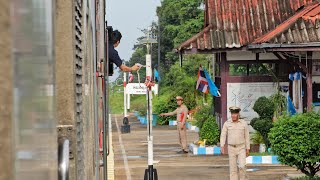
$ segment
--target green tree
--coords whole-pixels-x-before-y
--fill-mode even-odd
[[[286,97],[281,94],[280,93],[279,89],[276,93],[269,97],[271,98],[268,98],[272,101],[275,106],[274,112],[273,119],[278,119],[279,116],[283,115],[284,111],[285,113],[287,109],[287,101]]]
[[[159,19],[161,35],[160,37],[161,47],[161,60],[164,64],[163,65],[164,69],[166,69],[171,65],[178,61],[178,55],[171,51],[182,42],[188,39],[198,32],[203,28],[204,16],[204,11],[198,7],[204,2],[201,0],[181,0],[177,1],[167,0],[163,0],[161,7],[158,7],[157,12]]]
[[[138,46],[140,47],[136,47],[136,48],[130,59],[129,63],[128,61],[128,66],[132,66],[137,63],[144,65],[146,64],[146,48],[143,46]],[[140,82],[143,83],[145,82],[146,72],[146,68],[142,68],[139,70]],[[133,72],[133,74],[135,77],[133,82],[137,83],[138,81],[138,72]]]
[[[203,62],[204,65],[208,61],[204,60],[194,61],[193,59],[189,60],[187,58],[184,64],[186,64],[181,68],[177,62],[175,65],[171,66],[166,75],[162,77],[161,90],[160,95],[154,104],[156,113],[161,113],[170,111],[174,110],[177,106],[176,104],[175,97],[179,95],[180,96],[184,97],[184,103],[190,110],[196,108],[197,104],[197,98],[200,93],[195,89],[196,85],[197,73],[199,67],[199,63]],[[168,118],[164,118],[159,120],[164,122],[165,125],[169,119]],[[208,99],[209,103],[212,99],[212,97]]]
[[[300,170],[308,176],[313,177],[320,169],[320,150],[319,152],[320,146],[319,132],[320,126],[320,114],[313,112],[308,113],[295,115],[296,116],[281,116],[278,121],[275,122],[274,125],[269,134],[269,138],[271,143],[271,147],[273,152],[278,155],[278,160],[284,164],[294,167]]]

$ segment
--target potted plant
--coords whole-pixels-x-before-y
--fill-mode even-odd
[[[257,131],[256,131],[251,135],[251,139],[250,137],[252,144],[250,146],[250,152],[257,153],[255,152],[260,152],[260,151],[262,144],[264,144],[263,138],[261,134]]]

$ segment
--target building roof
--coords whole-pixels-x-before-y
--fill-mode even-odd
[[[258,38],[274,30],[278,26],[294,15],[302,8],[319,1],[313,0],[206,0],[205,22],[206,26],[203,30],[193,37],[183,43],[177,48],[179,51],[188,50],[195,48],[199,50],[206,50],[235,48],[239,48],[247,45],[253,42]],[[310,15],[317,13],[310,11]]]
[[[320,3],[315,3],[304,8],[287,20],[268,33],[256,39],[252,44],[270,43],[275,44],[282,44],[303,43],[320,42],[320,28],[319,30],[320,24]]]

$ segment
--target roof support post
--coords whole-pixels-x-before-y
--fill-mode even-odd
[[[218,55],[220,55],[220,59],[219,59],[221,63],[220,65],[221,79],[220,91],[221,93],[221,106],[220,104],[221,110],[221,130],[224,124],[227,120],[227,94],[227,85],[228,69],[229,69],[227,66],[227,56],[226,52],[222,52]],[[227,142],[224,148],[225,148],[227,155],[228,153],[228,148],[227,144],[228,144]]]
[[[313,95],[312,90],[313,89],[312,86],[312,52],[308,51],[307,54],[307,111],[310,112],[312,111],[312,107],[313,103],[312,100],[313,102],[312,95]]]
[[[227,59],[226,52],[221,52],[220,59],[221,57],[221,87],[220,85],[221,93],[221,109],[222,119],[222,123],[221,125],[223,125],[223,123],[227,121],[227,78],[228,74],[227,69],[228,71],[227,64]]]

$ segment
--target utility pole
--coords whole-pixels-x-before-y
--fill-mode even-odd
[[[161,40],[160,37],[161,30],[160,29],[160,15],[158,15],[158,39],[157,37],[158,41],[158,75],[160,78],[160,63],[161,55],[161,51],[160,46],[161,48],[160,43],[161,45],[160,40]],[[160,94],[160,81],[158,78],[158,97]]]
[[[147,89],[147,120],[148,118],[147,128],[148,136],[147,134],[148,150],[148,169],[145,170],[144,180],[157,180],[158,178],[156,169],[154,169],[153,164],[153,144],[152,127],[152,123],[153,119],[152,114],[152,94],[151,87],[154,86],[154,82],[152,82],[151,55],[151,45],[157,43],[156,37],[154,35],[151,28],[148,28],[148,30],[144,31],[146,37],[141,40],[139,44],[144,44],[147,46],[146,63],[146,78],[145,82]]]

